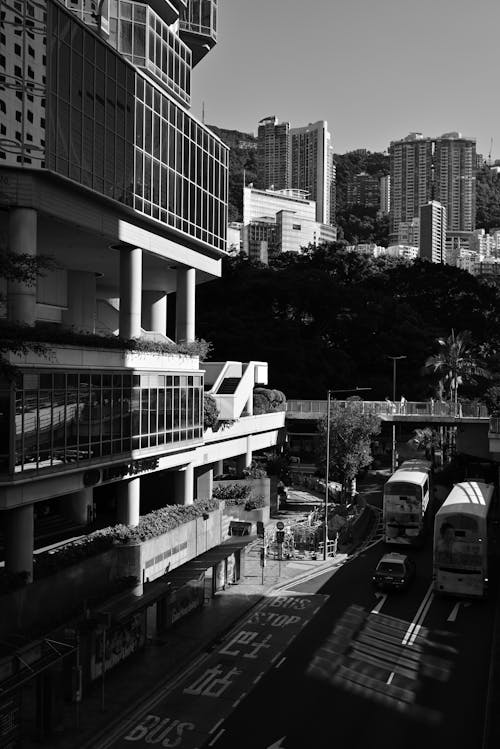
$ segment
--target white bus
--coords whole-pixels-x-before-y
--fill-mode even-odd
[[[456,484],[441,507],[436,514],[434,528],[434,540],[433,571],[434,587],[437,592],[465,596],[481,597],[486,594],[488,579],[488,515],[492,502],[494,486],[480,481],[468,481]]]
[[[383,513],[384,539],[386,543],[410,546],[422,545],[424,539],[426,520],[425,514],[431,498],[431,465],[428,461],[420,460],[410,460],[403,463],[387,481],[384,487],[383,498]]]

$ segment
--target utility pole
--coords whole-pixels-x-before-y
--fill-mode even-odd
[[[327,420],[326,451],[326,470],[325,474],[326,485],[325,489],[324,510],[325,514],[324,521],[324,551],[323,556],[325,562],[328,557],[328,517],[329,495],[329,481],[330,447],[330,394],[366,391],[371,390],[371,388],[364,387],[360,388],[356,387],[355,388],[336,390],[327,390]]]
[[[393,361],[393,387],[392,400],[394,407],[392,426],[392,443],[391,466],[391,472],[394,473],[397,467],[396,438],[396,425],[394,420],[394,416],[396,407],[396,362],[402,359],[406,359],[407,355],[399,355],[397,356],[385,355]]]

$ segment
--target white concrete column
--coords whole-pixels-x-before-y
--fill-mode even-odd
[[[28,582],[32,582],[33,578],[34,523],[34,519],[33,504],[23,506],[6,511],[5,540],[5,567],[8,572],[15,573],[24,572],[28,573]]]
[[[177,276],[176,299],[176,343],[194,341],[195,337],[195,291],[196,271],[192,268],[187,269],[177,269]]]
[[[223,460],[222,460],[215,462],[213,465],[213,474],[214,476],[218,476],[223,474]]]
[[[117,488],[117,521],[126,525],[137,526],[140,518],[140,478],[134,478],[132,479],[126,479],[121,481]]]
[[[62,321],[64,325],[74,327],[76,330],[81,331],[95,333],[96,311],[96,275],[94,272],[76,271],[67,271],[68,285],[68,309],[62,312]]]
[[[192,504],[194,500],[193,487],[194,482],[193,465],[189,464],[175,473],[175,504],[189,505]]]
[[[119,322],[119,335],[123,338],[139,338],[141,331],[142,274],[142,250],[138,248],[120,248],[120,299]]]
[[[145,330],[152,331],[166,335],[167,323],[167,297],[166,293],[161,291],[148,290],[143,292],[142,297],[142,326]]]
[[[212,497],[213,489],[213,470],[211,466],[202,466],[197,468],[195,473],[196,477],[196,499],[206,499]]]
[[[37,254],[37,211],[29,208],[16,208],[9,211],[8,249],[12,254],[26,254],[34,258]],[[34,325],[36,321],[36,283],[29,285],[21,281],[10,280],[7,286],[8,319],[13,322],[20,322],[30,325]]]
[[[253,390],[252,390],[248,399],[245,406],[244,411],[248,416],[253,416]]]
[[[81,525],[86,525],[91,522],[93,503],[93,491],[92,487],[88,487],[71,494],[64,500],[62,504],[65,517],[74,522]]]
[[[250,440],[251,439],[247,438],[247,448],[245,453],[237,457],[237,470],[240,474],[244,469],[249,468],[252,462],[253,453],[250,444]]]

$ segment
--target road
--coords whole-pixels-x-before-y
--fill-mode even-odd
[[[369,743],[374,746],[400,746],[408,749],[439,746],[457,749],[482,749],[495,595],[482,602],[470,602],[434,596],[431,586],[431,546],[410,552],[417,564],[417,576],[408,592],[380,595],[371,586],[371,574],[385,548],[378,540],[340,567],[301,583],[291,582],[277,594],[267,598],[207,654],[198,659],[174,682],[168,685],[136,714],[132,714],[99,748],[147,747],[153,745],[183,749],[285,749],[340,746],[355,749]]]

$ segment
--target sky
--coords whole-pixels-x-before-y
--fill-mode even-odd
[[[205,123],[256,134],[258,120],[272,114],[296,127],[320,120],[327,120],[336,154],[364,147],[371,151],[386,151],[391,140],[399,140],[414,130],[430,137],[453,131],[477,138],[477,151],[488,157],[493,137],[492,158],[500,158],[500,56],[498,52],[500,20],[499,0],[300,0],[219,0],[217,45],[193,70],[192,112],[201,119],[204,101]]]

